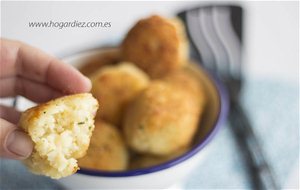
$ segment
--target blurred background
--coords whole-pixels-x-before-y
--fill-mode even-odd
[[[243,102],[269,161],[277,179],[282,188],[299,189],[299,2],[268,2],[251,1],[247,2],[229,3],[233,5],[241,5],[244,9],[244,44],[243,55],[244,73],[246,77],[246,84],[243,90]],[[83,50],[106,45],[118,45],[130,27],[139,19],[154,14],[160,14],[166,16],[173,16],[181,11],[202,5],[217,4],[227,4],[226,0],[218,3],[204,1],[130,2],[19,2],[1,1],[1,37],[23,41],[58,57],[63,57]],[[210,145],[212,151],[205,161],[200,164],[186,181],[181,182],[181,186],[188,189],[217,188],[249,188],[249,182],[237,147],[229,130],[225,126]],[[71,22],[75,20],[89,22],[97,21],[106,22],[111,22],[111,27],[107,28],[40,28],[29,27],[29,22],[46,22],[51,20],[55,22]]]

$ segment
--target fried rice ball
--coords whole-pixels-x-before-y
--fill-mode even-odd
[[[78,160],[79,165],[80,167],[110,171],[118,171],[127,169],[128,159],[128,153],[123,139],[120,132],[116,127],[102,121],[97,120],[95,124],[95,129],[92,136],[90,145],[86,155],[82,158]]]
[[[91,77],[92,84],[92,88],[91,92],[101,103],[101,109],[97,112],[97,117],[101,118],[104,120],[117,126],[119,126],[123,115],[124,110],[128,103],[142,90],[148,86],[149,80],[147,75],[141,70],[132,64],[123,62],[115,66],[107,66],[100,70]]]
[[[153,78],[158,78],[166,74],[166,73],[174,71],[180,68],[187,63],[188,57],[188,43],[183,25],[179,19],[168,19],[155,15],[148,18],[138,21],[128,33],[121,45],[121,57],[123,60],[132,62],[143,70]]]
[[[201,109],[201,113],[202,112],[205,106],[206,97],[205,96],[204,90],[202,85],[201,80],[198,79],[193,72],[186,68],[184,68],[177,71],[170,73],[161,79],[164,81],[177,86],[177,87],[182,89],[188,92],[192,95],[194,95],[194,99],[197,100],[197,104],[196,105]]]
[[[142,153],[146,153],[158,155],[166,155],[171,153],[182,147],[187,146],[191,141],[197,129],[200,113],[200,109],[194,96],[189,92],[182,89],[177,86],[167,82],[159,81],[155,81],[150,84],[147,89],[141,92],[130,105],[129,105],[124,118],[124,124],[123,128],[126,140],[130,147],[137,152]]]
[[[144,155],[136,155],[133,159],[130,164],[130,169],[138,169],[150,167],[162,164],[163,163],[170,161],[182,155],[188,151],[190,149],[187,147],[183,147],[185,148],[179,148],[181,149],[177,150],[171,154],[170,155],[162,156],[148,155],[150,154]]]
[[[34,150],[30,157],[25,160],[24,163],[33,173],[38,174],[45,175],[56,179],[70,175],[76,172],[79,168],[77,164],[77,159],[85,155],[89,145],[91,136],[94,129],[94,117],[98,108],[98,102],[91,94],[87,93],[79,94],[62,97],[26,110],[28,111],[23,112],[20,121],[20,125],[30,136],[34,144]]]

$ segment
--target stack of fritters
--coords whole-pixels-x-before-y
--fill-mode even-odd
[[[158,16],[153,16],[138,21],[130,30],[120,46],[118,56],[115,60],[121,60],[116,64],[102,63],[98,65],[107,65],[89,75],[93,83],[92,93],[101,104],[96,118],[103,121],[96,123],[95,132],[92,137],[92,142],[88,154],[79,161],[80,167],[104,170],[125,170],[131,165],[143,167],[153,165],[148,163],[150,157],[151,163],[159,164],[187,151],[199,126],[201,115],[204,109],[205,99],[201,83],[187,68],[190,63],[188,55],[188,45],[184,29],[180,21],[176,19],[169,19]],[[118,138],[108,138],[110,134],[114,134]]]

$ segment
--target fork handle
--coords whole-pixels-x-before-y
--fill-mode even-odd
[[[273,174],[266,160],[260,145],[259,141],[252,128],[243,108],[241,106],[239,102],[231,103],[231,108],[229,116],[229,120],[231,128],[244,156],[250,171],[253,184],[253,188],[258,190],[263,189],[279,189],[278,185],[274,178]]]

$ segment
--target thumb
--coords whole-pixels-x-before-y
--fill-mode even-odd
[[[5,120],[0,118],[0,156],[3,157],[14,159],[24,159],[28,157],[31,153],[33,148],[33,144],[29,136],[20,130],[13,124]]]

